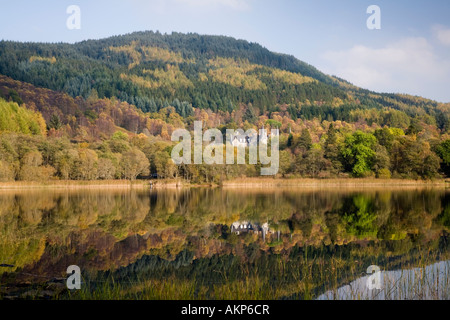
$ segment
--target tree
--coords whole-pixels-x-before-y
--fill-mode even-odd
[[[161,151],[159,151],[154,155],[154,159],[153,162],[155,166],[156,170],[156,172],[159,178],[164,178],[165,176],[164,168],[168,158],[168,156],[165,152]]]
[[[164,151],[159,151],[155,153],[153,162],[156,169],[157,174],[159,178],[173,178],[177,173],[177,168],[175,164],[172,160],[168,152]]]
[[[407,135],[416,135],[424,129],[419,120],[416,118],[411,121],[411,123],[406,132]]]
[[[19,179],[25,181],[45,181],[50,179],[54,175],[56,171],[53,167],[49,166],[42,166],[43,160],[42,155],[39,151],[35,150],[36,151],[31,151],[26,153],[22,158],[21,165],[21,169],[19,173]]]
[[[107,180],[114,179],[116,172],[116,168],[112,160],[111,160],[107,158],[101,158],[98,160],[97,177],[100,179]]]
[[[279,156],[279,173],[283,175],[284,176],[291,170],[292,164],[292,157],[291,153],[287,150],[282,150],[284,151],[280,151]]]
[[[62,127],[62,123],[59,117],[56,113],[53,113],[49,121],[48,127],[50,128],[48,129],[53,129],[57,130],[61,128]]]
[[[324,158],[324,152],[319,145],[314,145],[314,147],[309,150],[303,158],[301,154],[298,157],[296,163],[296,169],[302,176],[306,176],[314,178],[318,178],[320,173],[325,171],[331,167],[330,161]]]
[[[279,129],[282,125],[282,123],[278,121],[271,119],[267,119],[269,120],[266,120],[265,124],[270,126],[272,128],[277,128]]]
[[[309,131],[306,127],[305,129],[303,129],[300,137],[297,144],[303,153],[305,153],[311,149],[312,145],[312,139]]]
[[[374,157],[373,168],[378,176],[386,178],[391,175],[390,174],[389,170],[390,164],[390,158],[388,153],[385,147],[378,144],[375,148],[375,153]]]
[[[64,180],[68,180],[70,178],[76,178],[77,172],[76,174],[77,167],[76,169],[75,161],[79,158],[77,150],[67,147],[66,148],[56,153],[55,156],[54,164],[57,170],[58,175]]]
[[[95,151],[86,148],[82,148],[78,150],[78,157],[75,161],[75,176],[80,180],[93,180],[97,178],[97,173],[98,157]]]
[[[422,140],[417,140],[415,136],[406,136],[400,138],[394,142],[391,154],[393,170],[405,177],[417,179],[421,177],[428,179],[436,177],[440,166],[440,158],[432,151],[429,142]]]
[[[287,147],[289,148],[293,146],[294,137],[292,133],[290,133],[288,137],[287,143]]]
[[[19,106],[13,102],[7,102],[0,98],[0,132],[3,131],[13,132],[36,135],[46,135],[46,125],[41,113],[28,109],[24,106]]]
[[[243,117],[243,121],[247,121],[251,123],[253,123],[256,119],[256,115],[253,106],[250,104],[249,104],[246,109],[245,113]]]
[[[331,172],[335,175],[342,171],[342,167],[340,152],[338,144],[337,135],[336,129],[334,127],[331,123],[327,132],[327,137],[325,141],[324,152],[324,158],[330,161],[331,165]]]
[[[428,179],[432,179],[436,178],[439,174],[439,170],[441,163],[440,159],[436,154],[432,153],[431,153],[425,157],[423,165],[422,177]]]
[[[23,104],[24,103],[22,99],[20,97],[16,90],[12,89],[10,89],[8,93],[11,100],[19,105],[19,106]]]
[[[447,177],[450,173],[450,140],[447,140],[443,142],[435,149],[437,149],[436,151],[439,156],[442,160],[442,164],[443,170],[446,173]]]
[[[132,148],[132,149],[126,152],[122,156],[122,160],[121,162],[123,173],[126,179],[132,180],[136,180],[139,175],[148,175],[149,173],[150,162],[149,161],[143,152],[136,148]]]
[[[376,144],[376,138],[372,134],[363,132],[358,130],[345,138],[344,146],[342,150],[342,155],[344,159],[346,165],[346,169],[352,172],[355,177],[363,177],[371,172],[374,160],[375,154],[374,148]]]
[[[0,161],[0,181],[2,182],[6,182],[14,180],[14,171],[11,165],[5,161],[1,160]]]
[[[43,161],[43,159],[42,155],[39,151],[35,150],[33,151],[27,152],[22,158],[21,165],[24,166],[38,167],[38,166],[42,165]]]
[[[122,153],[130,149],[130,147],[127,134],[121,131],[116,131],[113,135],[109,141],[109,146],[111,151],[115,153]]]
[[[374,135],[377,139],[379,144],[384,147],[388,150],[390,150],[395,137],[390,128],[384,127],[383,129],[379,129],[375,131]]]

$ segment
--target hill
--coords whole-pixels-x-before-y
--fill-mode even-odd
[[[135,178],[143,175],[146,170],[127,174],[128,165],[121,163],[125,159],[130,163],[143,163],[142,152],[150,163],[150,172],[168,178],[179,176],[198,182],[217,182],[241,176],[255,176],[260,172],[251,166],[174,167],[170,162],[170,136],[176,128],[192,128],[194,120],[202,120],[207,128],[245,128],[278,127],[281,132],[280,174],[284,176],[321,177],[350,176],[361,177],[434,178],[448,173],[450,160],[449,126],[450,105],[408,95],[377,93],[359,88],[342,79],[326,75],[315,68],[290,56],[272,52],[257,44],[222,36],[204,36],[196,34],[139,32],[130,34],[72,44],[21,43],[0,41],[0,98],[9,111],[14,104],[45,120],[46,130],[33,131],[11,130],[20,126],[20,117],[11,118],[1,131],[0,161],[10,177],[21,179],[21,167],[28,152],[39,152],[43,158],[38,166],[55,168],[54,178],[76,179]],[[49,142],[58,147],[49,151]]]
[[[116,98],[134,105],[145,112],[157,112],[177,99],[181,104],[176,110],[183,118],[191,115],[189,104],[196,108],[214,111],[231,112],[238,109],[241,104],[251,105],[257,115],[278,111],[285,105],[293,120],[319,118],[331,120],[350,120],[349,111],[391,108],[405,113],[411,117],[428,115],[434,118],[441,130],[447,126],[449,115],[448,106],[417,97],[391,94],[379,94],[358,88],[343,80],[323,74],[315,68],[291,56],[271,52],[260,45],[228,37],[173,33],[169,35],[147,31],[112,37],[101,40],[91,40],[73,44],[59,44],[0,42],[0,74],[37,86],[67,93],[74,98],[80,96],[86,98],[95,90],[99,98]]]

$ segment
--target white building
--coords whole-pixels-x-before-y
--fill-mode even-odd
[[[251,141],[251,137],[237,134],[235,134],[233,138],[231,143],[233,146],[234,147],[239,147],[243,146],[244,147],[248,147]]]
[[[260,144],[268,144],[269,139],[280,136],[279,135],[279,129],[277,129],[273,132],[268,133],[266,129],[262,128],[257,136],[250,135],[250,136],[243,134],[242,135],[236,132],[235,134],[230,137],[228,141],[234,146],[232,147],[249,147],[250,143],[253,142],[253,138],[258,140]]]

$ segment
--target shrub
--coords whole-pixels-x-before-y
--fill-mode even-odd
[[[14,172],[10,165],[7,163],[3,161],[0,161],[0,181],[2,182],[6,182],[14,180]]]
[[[391,179],[391,173],[389,169],[385,168],[378,170],[377,174],[377,178],[382,179]]]

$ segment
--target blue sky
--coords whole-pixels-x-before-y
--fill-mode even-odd
[[[171,33],[172,31],[224,35],[259,43],[273,51],[291,54],[326,73],[337,75],[359,86],[381,92],[396,92],[418,95],[444,102],[450,102],[450,0],[425,1],[421,0],[269,0],[137,0],[121,1],[51,0],[31,1],[16,0],[2,3],[0,13],[0,39],[22,41],[55,42],[75,42],[87,39],[96,39],[135,31],[150,30]],[[81,10],[81,30],[69,30],[66,26],[67,15],[66,10],[69,5],[78,5]],[[369,16],[366,12],[369,5],[378,5],[381,10],[381,30],[369,30],[365,24]]]

